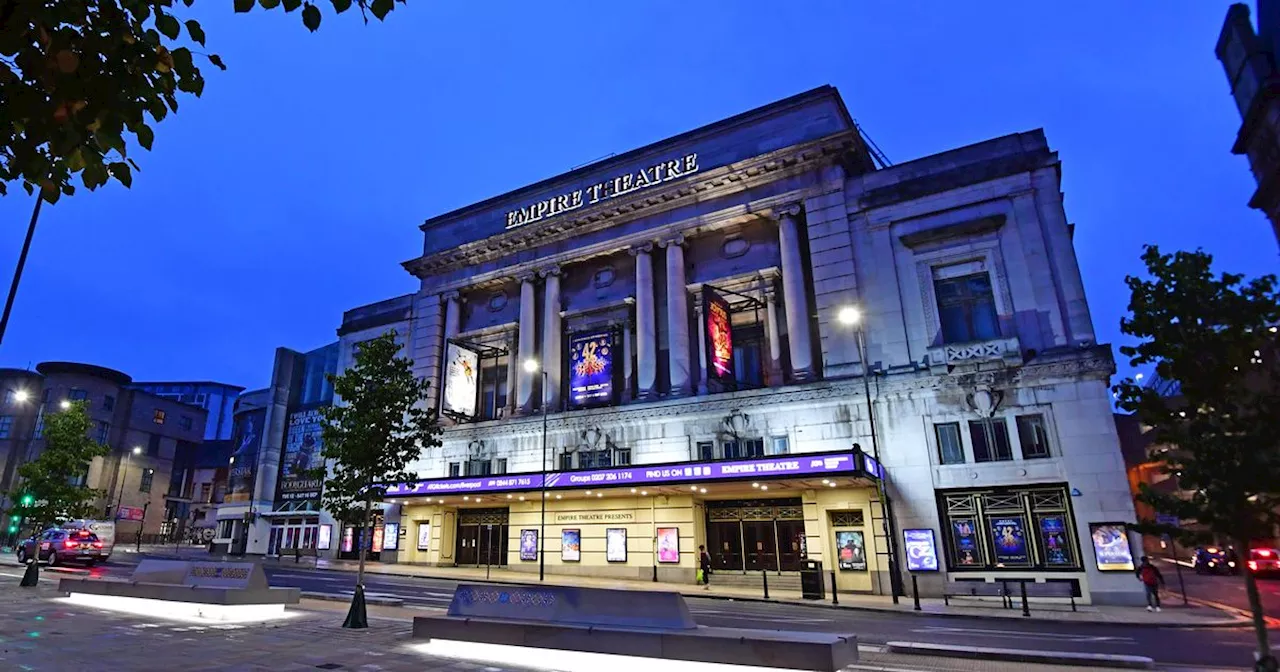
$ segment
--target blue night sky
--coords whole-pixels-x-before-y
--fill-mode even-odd
[[[415,290],[414,279],[398,265],[420,253],[425,218],[823,84],[836,85],[854,116],[894,163],[1041,126],[1063,162],[1065,202],[1100,342],[1116,342],[1127,296],[1122,277],[1140,270],[1139,250],[1146,241],[1171,249],[1205,247],[1225,268],[1256,275],[1276,269],[1277,244],[1264,217],[1246,206],[1254,187],[1245,159],[1229,153],[1239,122],[1213,49],[1228,3],[1199,0],[1053,3],[962,3],[942,2],[758,1],[611,3],[460,3],[411,0],[381,24],[327,14],[320,32],[308,35],[297,16],[276,12],[232,15],[229,2],[198,2],[211,47],[231,68],[224,73],[207,66],[205,98],[183,98],[181,112],[158,126],[154,152],[133,154],[143,168],[132,187],[83,192],[44,211],[0,361],[19,368],[48,359],[86,361],[123,370],[138,379],[209,379],[255,387],[267,384],[275,346],[311,349],[332,341],[345,309]],[[15,184],[0,202],[0,274],[7,283],[33,202]]]

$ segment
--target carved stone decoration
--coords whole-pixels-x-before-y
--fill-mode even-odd
[[[750,249],[751,245],[750,241],[738,235],[732,235],[727,237],[722,244],[721,249],[722,256],[727,259],[740,257],[746,254]]]
[[[483,459],[487,456],[486,447],[486,442],[481,439],[476,439],[469,442],[467,450],[469,459],[476,460]]]
[[[981,417],[986,418],[991,418],[994,414],[1003,400],[1003,392],[989,387],[978,387],[967,396],[966,400],[971,409]]]
[[[611,266],[605,266],[596,271],[593,278],[593,286],[598,289],[608,287],[613,284],[616,278],[616,270]]]
[[[722,432],[727,435],[731,436],[736,441],[751,429],[751,424],[750,415],[743,413],[740,409],[734,408],[722,421]]]
[[[492,312],[497,312],[502,310],[507,304],[509,299],[505,292],[499,291],[490,295],[487,302],[488,309]]]

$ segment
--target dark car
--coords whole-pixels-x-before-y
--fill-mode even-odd
[[[1247,564],[1250,571],[1256,576],[1275,576],[1280,575],[1280,549],[1272,548],[1252,548],[1250,552],[1250,559]]]
[[[1227,574],[1234,575],[1239,571],[1237,558],[1234,550],[1211,546],[1196,549],[1193,559],[1193,567],[1197,574]]]
[[[40,562],[46,562],[51,566],[72,562],[86,563],[91,566],[104,559],[107,553],[102,543],[94,533],[83,529],[50,529],[37,536],[26,540],[17,548],[17,559],[25,564],[31,557]]]

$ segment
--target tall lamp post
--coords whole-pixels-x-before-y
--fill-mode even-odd
[[[140,455],[142,451],[141,447],[135,445],[130,452],[125,454],[120,483],[115,509],[115,518],[118,518],[119,510],[122,504],[123,490],[131,455]],[[107,516],[111,516],[110,506],[108,506]]]
[[[531,358],[524,361],[524,368],[526,372],[531,374],[541,372],[542,376],[542,415],[543,419],[542,442],[541,482],[540,491],[540,522],[538,555],[539,559],[539,581],[545,580],[545,526],[547,493],[546,486],[547,475],[548,423],[548,375],[546,370],[542,368],[536,359]]]
[[[837,316],[839,322],[854,329],[859,356],[863,369],[862,374],[872,448],[872,455],[878,464],[883,465],[879,454],[877,432],[870,385],[870,365],[867,358],[866,344],[861,311],[855,307],[849,306],[841,309]],[[899,604],[899,595],[903,592],[901,578],[898,571],[896,548],[896,531],[892,515],[892,507],[884,481],[883,470],[877,481],[877,489],[885,525],[892,600],[894,604]]]

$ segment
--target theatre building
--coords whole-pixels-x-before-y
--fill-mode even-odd
[[[385,511],[405,539],[382,560],[444,566],[494,565],[534,573],[691,582],[704,545],[720,580],[794,584],[808,561],[822,562],[843,591],[884,593],[914,570],[926,594],[940,593],[945,579],[1067,581],[1087,603],[1135,603],[1142,597],[1129,570],[1133,512],[1106,387],[1114,365],[1108,346],[1097,344],[1063,205],[1059,159],[1040,130],[1017,133],[889,167],[876,160],[835,89],[822,87],[425,221],[423,254],[404,265],[422,284],[413,295],[392,300],[394,320],[366,320],[388,306],[352,311],[343,357],[360,341],[393,323],[445,419],[442,449],[427,450],[411,468],[423,480],[392,486]]]

